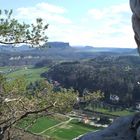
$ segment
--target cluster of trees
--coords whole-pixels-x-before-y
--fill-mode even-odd
[[[7,139],[7,140],[11,139],[10,131],[11,127],[17,123],[20,120],[26,117],[31,114],[38,114],[44,112],[46,113],[46,115],[50,112],[55,112],[55,111],[63,113],[70,111],[77,100],[77,93],[72,89],[62,89],[56,92],[54,92],[53,87],[53,85],[49,84],[44,81],[35,82],[34,84],[30,84],[27,88],[27,84],[24,79],[20,77],[15,79],[6,79],[1,73],[0,75],[0,139]],[[13,18],[11,18],[12,12],[12,10],[8,11],[9,10],[3,10],[5,11],[0,10],[0,42],[1,44],[10,45],[15,45],[20,43],[29,44],[32,46],[40,46],[40,43],[44,42],[46,43],[48,38],[47,37],[45,31],[48,27],[48,24],[43,24],[43,20],[39,18],[37,19],[36,20],[36,24],[30,24],[21,23],[17,20]]]
[[[50,67],[56,64],[56,61],[54,61],[51,59],[44,59],[40,61],[35,64],[36,69],[37,68],[43,67],[47,66],[45,67]]]
[[[12,52],[7,50],[9,49],[1,51],[1,45],[0,47],[0,66],[9,66],[16,65],[14,66],[29,65],[36,65],[40,67],[48,65],[52,61],[66,61],[84,59],[93,58],[97,56],[98,55],[102,55],[102,53],[98,54],[99,53],[94,54],[93,52],[79,52],[75,50],[75,49],[71,47],[71,48],[62,49],[58,47],[59,48],[52,48],[30,49],[25,51],[25,50],[20,51],[16,51],[14,47]],[[10,60],[11,57],[19,57],[20,55],[21,59],[15,60],[16,59]],[[23,58],[28,56],[32,56],[33,58],[27,59],[25,59]],[[42,61],[42,62],[40,61],[41,59]],[[34,57],[39,57],[37,58]],[[47,60],[48,62],[46,62]],[[69,55],[70,54],[72,55]],[[48,60],[49,58],[49,61]]]
[[[46,35],[46,32],[45,32],[48,27],[48,23],[44,24],[42,19],[41,18],[37,18],[35,24],[31,24],[21,23],[16,19],[11,16],[13,12],[12,10],[3,10],[5,11],[0,10],[0,43],[2,44],[11,45],[9,44],[13,45],[21,43],[30,44],[31,46],[40,45],[42,41],[45,42],[43,41],[47,42],[48,38]]]
[[[30,65],[34,65],[43,59],[43,56],[36,54],[28,52],[13,52],[3,51],[5,52],[0,52],[0,65],[1,67],[6,66],[17,66]],[[14,51],[14,48],[13,49]]]
[[[48,114],[57,112],[62,113],[66,113],[72,110],[75,103],[77,103],[78,92],[76,92],[72,89],[66,89],[62,88],[58,91],[54,90],[54,86],[45,81],[35,81],[35,83],[30,83],[28,86],[24,79],[20,77],[16,79],[10,80],[6,79],[3,75],[0,75],[0,105],[1,103],[0,110],[0,116],[1,114],[0,121],[0,138],[3,138],[6,132],[9,132],[11,126],[15,125],[20,120],[28,116],[29,115],[34,114],[34,115],[45,112],[46,116]]]
[[[82,92],[86,89],[90,91],[94,91],[101,90],[105,95],[105,99],[106,101],[110,101],[110,96],[111,94],[119,96],[120,100],[119,103],[122,103],[130,105],[131,104],[135,101],[140,99],[140,83],[139,85],[140,77],[139,73],[140,69],[140,61],[139,57],[135,56],[122,56],[120,57],[98,57],[94,59],[86,61],[76,62],[67,62],[59,64],[50,69],[48,73],[43,73],[42,76],[58,81],[63,87],[68,88],[72,87],[76,90],[78,90],[81,96],[82,96],[84,92]]]

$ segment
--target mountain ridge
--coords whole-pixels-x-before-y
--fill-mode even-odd
[[[129,52],[134,51],[132,52],[137,52],[136,48],[121,48],[117,47],[119,48],[109,47],[101,47],[85,46],[71,46],[69,42],[59,42],[55,41],[53,42],[48,42],[48,43],[44,45],[44,49],[45,48],[49,47],[49,49],[71,49],[79,51],[89,51],[104,52],[112,52],[110,51],[117,52]],[[31,47],[27,45],[23,45],[16,47],[8,45],[9,46],[1,45],[0,46],[0,52],[8,51],[12,52],[15,51],[13,52],[18,51],[16,52],[27,51],[36,50],[36,48]]]

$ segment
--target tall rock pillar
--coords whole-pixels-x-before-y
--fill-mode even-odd
[[[132,17],[132,24],[134,32],[134,37],[137,44],[139,53],[140,53],[140,0],[130,0],[130,6],[133,14]]]

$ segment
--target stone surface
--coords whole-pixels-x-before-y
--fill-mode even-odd
[[[134,34],[134,37],[137,44],[139,53],[140,53],[140,0],[130,0],[130,6],[133,14],[132,17],[132,24],[135,36]]]
[[[136,135],[137,140],[140,140],[140,127],[138,127]]]
[[[107,128],[103,130],[96,132],[92,132],[87,134],[80,138],[78,139],[81,140],[135,140],[136,135],[136,131],[135,128],[132,128],[132,123],[134,119],[134,116],[128,116],[126,117],[121,117],[115,120],[112,125],[111,125]]]

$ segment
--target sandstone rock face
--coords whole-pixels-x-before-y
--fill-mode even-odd
[[[130,6],[133,14],[132,19],[132,24],[135,36],[134,34],[134,37],[137,44],[139,53],[140,53],[140,0],[130,0]]]
[[[136,115],[130,116],[117,118],[113,123],[112,125],[111,125],[107,128],[103,130],[96,132],[87,133],[87,134],[78,139],[79,140],[140,140],[140,114],[138,114]]]
[[[136,135],[137,140],[140,140],[140,127],[138,127]]]

